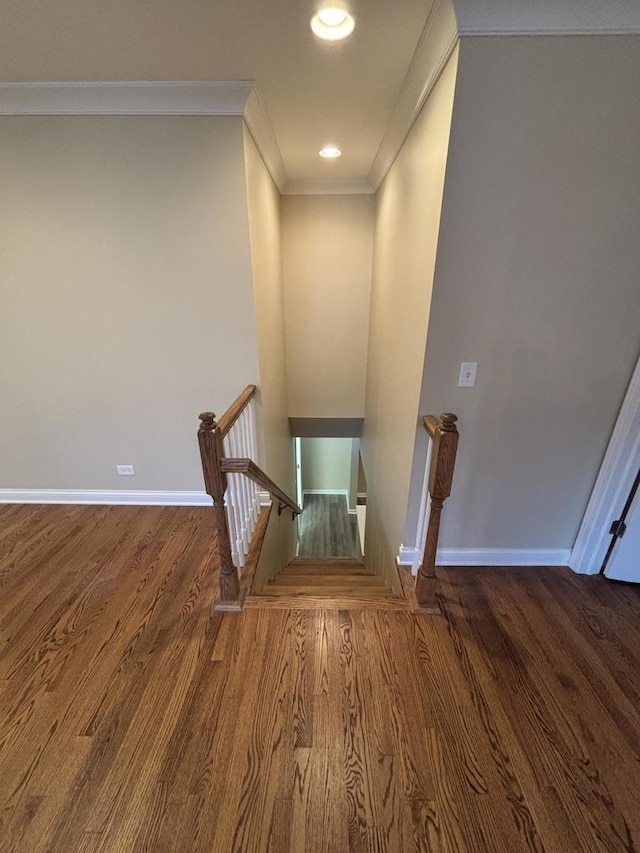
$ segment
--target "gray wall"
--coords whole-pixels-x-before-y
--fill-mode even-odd
[[[0,487],[12,489],[114,489],[201,490],[203,485],[196,440],[197,414],[206,407],[220,414],[246,384],[258,381],[258,361],[244,173],[242,119],[230,117],[0,117],[0,394],[2,413],[0,448]],[[137,477],[117,477],[117,463],[134,463]]]
[[[493,548],[571,548],[640,347],[640,41],[639,37],[463,38],[461,47],[420,409],[424,412],[456,411],[460,416],[460,448],[452,495],[444,511],[441,542],[444,547]],[[419,429],[405,542],[412,544],[426,439]],[[478,380],[475,389],[456,388],[460,361],[479,361]]]
[[[378,192],[368,354],[365,415],[361,444],[362,459],[367,483],[367,562],[375,570],[397,583],[394,560],[402,540],[406,516],[428,320],[430,307],[456,73],[457,53],[453,54],[433,90]]]

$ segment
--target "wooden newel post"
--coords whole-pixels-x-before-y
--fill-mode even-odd
[[[459,435],[456,426],[457,416],[451,413],[443,413],[432,434],[433,444],[429,480],[429,492],[431,499],[431,504],[424,555],[416,581],[416,599],[420,607],[439,611],[436,600],[436,577],[435,564],[441,514],[444,501],[450,496]],[[436,419],[430,419],[432,423]]]
[[[206,491],[213,499],[214,520],[220,564],[219,582],[220,595],[215,605],[216,610],[240,610],[242,606],[238,574],[232,558],[229,530],[224,500],[227,483],[226,474],[222,471],[221,462],[224,457],[222,437],[215,419],[215,413],[205,412],[199,415],[201,422],[198,432],[198,439]]]

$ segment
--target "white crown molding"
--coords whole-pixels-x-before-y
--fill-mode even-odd
[[[636,35],[640,34],[640,26],[627,28],[586,26],[580,27],[557,27],[553,28],[546,26],[526,28],[515,26],[501,28],[488,26],[460,27],[458,31],[460,37],[495,37],[502,36],[525,37],[548,36],[613,36]]]
[[[276,186],[281,194],[288,181],[288,177],[279,145],[271,122],[262,100],[255,85],[247,98],[244,110],[244,119],[251,135]]]
[[[291,181],[285,187],[283,195],[338,195],[363,194],[367,195],[374,194],[375,190],[368,180],[345,180],[317,181],[306,180],[302,181]]]
[[[242,115],[253,87],[253,81],[169,82],[124,82],[0,83],[0,115]]]
[[[42,489],[32,490],[22,490],[0,489],[0,503],[47,504],[77,504],[122,505],[203,506],[212,504],[212,499],[204,492],[127,491]]]
[[[445,567],[450,566],[479,567],[490,566],[513,567],[540,566],[569,566],[570,549],[479,549],[457,548],[442,548],[437,551],[436,564]],[[407,565],[412,567],[412,574],[417,574],[420,557],[419,550],[401,545],[396,562],[400,565]]]
[[[393,112],[375,157],[368,177],[371,185],[377,190],[393,163],[415,121],[458,43],[458,27],[454,11],[450,0],[435,0],[406,75]]]
[[[609,531],[611,523],[619,518],[636,476],[640,462],[640,362],[639,358],[627,391],[606,451],[571,553],[569,564],[574,571],[585,574],[595,574],[599,572],[604,560],[611,538]]]

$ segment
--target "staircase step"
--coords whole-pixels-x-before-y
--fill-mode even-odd
[[[274,595],[293,595],[336,596],[357,595],[361,593],[374,595],[379,594],[385,595],[391,592],[384,584],[346,584],[342,583],[309,585],[305,584],[287,584],[269,583],[264,590],[265,594]]]
[[[295,565],[288,564],[279,574],[288,574],[292,576],[315,576],[328,575],[357,576],[369,576],[373,574],[367,567],[361,564],[357,564],[341,566],[336,564],[327,564]]]
[[[393,594],[389,588],[383,585],[374,587],[357,585],[351,586],[338,585],[328,586],[302,586],[298,585],[292,586],[286,585],[268,584],[264,589],[264,594],[270,596],[301,597],[307,596],[329,598],[335,597],[346,598],[358,598],[362,596],[379,597],[385,597]]]
[[[386,584],[384,580],[365,566],[361,559],[349,558],[304,558],[297,557],[284,567],[281,572],[258,593],[247,598],[246,606],[309,609],[323,608],[328,609],[381,609],[408,610],[408,602],[403,596],[397,595]]]
[[[271,583],[283,583],[286,585],[299,584],[310,585],[327,585],[343,583],[349,585],[359,584],[364,585],[384,585],[384,581],[378,576],[370,572],[357,574],[353,573],[324,573],[314,574],[305,572],[301,573],[283,570]]]
[[[409,602],[404,598],[390,593],[385,595],[361,593],[357,595],[336,597],[320,595],[274,595],[263,593],[246,597],[245,602],[245,608],[259,608],[327,610],[361,610],[410,611]]]

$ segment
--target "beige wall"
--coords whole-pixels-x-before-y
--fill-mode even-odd
[[[203,486],[196,437],[199,411],[210,407],[220,414],[246,384],[259,378],[247,219],[241,118],[211,117],[4,117],[0,119],[0,397],[2,404],[0,451],[0,487],[14,489],[114,489],[201,490]],[[135,464],[136,477],[117,477],[117,463]]]
[[[349,491],[351,474],[351,458],[352,438],[301,438],[301,458],[302,484],[303,490]]]
[[[295,498],[295,482],[293,440],[290,433],[287,415],[287,399],[280,227],[280,197],[249,132],[244,125],[247,204],[260,371],[258,402],[263,430],[263,458],[259,461],[270,477],[291,496]],[[272,511],[259,568],[256,573],[254,589],[258,588],[293,556],[295,549],[295,529],[288,514],[279,515]]]
[[[244,132],[248,214],[260,369],[260,401],[265,440],[265,465],[269,475],[288,491],[294,488],[294,467],[293,442],[288,423],[287,388],[287,368],[285,354],[285,336],[280,223],[280,196],[246,126]]]
[[[414,447],[427,327],[432,288],[457,60],[455,53],[448,63],[378,193],[364,430],[361,443],[363,464],[367,483],[367,560],[376,570],[384,573],[392,564],[403,536]]]
[[[317,196],[285,196],[282,200],[283,260],[285,295],[289,412],[291,417],[363,417],[364,401],[375,200],[373,195]]]
[[[640,130],[640,39],[636,37],[554,38],[462,39],[436,277],[428,339],[421,409],[437,413],[447,409],[460,413],[460,448],[452,496],[444,509],[441,542],[444,547],[495,548],[571,548],[638,353],[640,341],[640,171],[638,165]],[[460,361],[479,361],[477,386],[473,389],[456,388]],[[416,529],[410,518],[406,535],[409,542]]]

